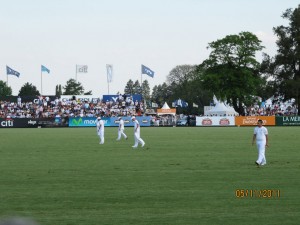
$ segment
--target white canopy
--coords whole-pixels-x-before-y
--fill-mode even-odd
[[[170,108],[166,102],[165,102],[162,108],[163,109],[170,109]]]
[[[165,102],[162,108],[161,109],[157,109],[157,115],[174,115],[175,117],[176,113],[176,108],[170,108],[166,102]]]
[[[226,107],[224,103],[222,102],[217,102],[217,103],[214,108],[213,108],[206,112],[206,115],[209,116],[233,116],[240,115],[231,107]]]

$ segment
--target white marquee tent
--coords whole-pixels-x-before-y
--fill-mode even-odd
[[[162,108],[161,109],[157,109],[157,115],[174,115],[175,117],[176,113],[176,108],[170,108],[166,102],[165,102]]]
[[[232,107],[228,107],[222,102],[217,102],[215,106],[204,114],[207,116],[235,116],[239,115]]]
[[[170,108],[167,103],[166,101],[162,107],[162,109],[170,109]]]

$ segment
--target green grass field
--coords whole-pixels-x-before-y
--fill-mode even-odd
[[[253,127],[211,128],[171,128],[141,128],[141,136],[146,142],[146,147],[133,150],[133,128],[128,128],[124,131],[129,135],[129,139],[116,142],[117,128],[106,128],[105,132],[106,143],[101,146],[95,128],[19,129],[0,129],[1,146],[0,151],[0,218],[18,216],[34,218],[42,225],[123,225],[127,224],[146,225],[197,225],[204,224],[237,225],[246,224],[279,225],[300,224],[300,127],[269,127],[270,147],[266,154],[268,165],[258,168],[254,163],[257,158],[256,146],[251,146]],[[280,197],[275,196],[264,198],[260,196],[237,198],[235,194],[237,189],[253,191],[268,189],[280,191]]]

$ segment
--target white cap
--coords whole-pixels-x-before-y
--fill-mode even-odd
[[[132,116],[131,118],[132,120],[135,119],[135,116]]]
[[[122,119],[122,117],[118,117],[118,119]]]
[[[100,120],[101,118],[102,117],[97,117],[97,120]]]

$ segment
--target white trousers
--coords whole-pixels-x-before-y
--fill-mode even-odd
[[[98,135],[100,139],[100,144],[104,144],[104,129],[103,131],[99,131],[98,134]]]
[[[122,136],[126,139],[127,137],[125,133],[124,134],[124,129],[118,129],[118,136],[117,140],[120,140]]]
[[[138,147],[139,142],[142,146],[146,143],[140,138],[140,133],[135,132],[134,134],[135,142],[134,146],[132,147]]]
[[[260,165],[265,165],[266,163],[265,150],[266,142],[264,141],[257,141],[256,143],[258,151],[258,158],[256,162]]]

